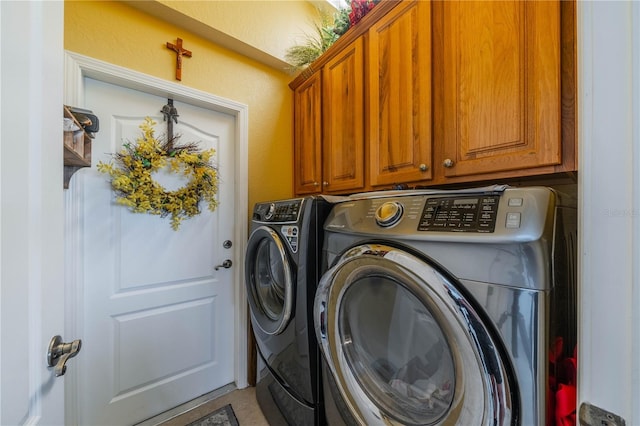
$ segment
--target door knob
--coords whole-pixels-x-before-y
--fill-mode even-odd
[[[54,371],[57,378],[58,377],[64,375],[66,371],[66,362],[71,358],[76,356],[80,350],[82,342],[78,339],[70,343],[64,343],[58,334],[51,339],[47,354],[47,363],[49,367],[55,367]]]
[[[217,271],[221,268],[229,269],[232,265],[232,261],[229,259],[225,259],[222,264],[215,266],[215,268],[213,268]]]

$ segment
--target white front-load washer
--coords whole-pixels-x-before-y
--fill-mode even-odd
[[[478,425],[544,425],[553,414],[549,386],[555,373],[550,366],[549,352],[561,338],[568,356],[576,342],[575,279],[576,207],[550,188],[493,186],[459,191],[384,192],[354,197],[336,205],[325,223],[324,259],[327,264],[314,299],[314,321],[324,360],[324,387],[326,416],[329,424]]]

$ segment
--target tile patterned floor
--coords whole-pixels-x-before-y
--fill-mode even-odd
[[[255,395],[255,387],[250,387],[243,389],[237,389],[223,395],[211,401],[205,403],[183,414],[177,416],[160,424],[159,426],[184,426],[227,404],[231,404],[238,420],[240,426],[269,426],[257,403]]]

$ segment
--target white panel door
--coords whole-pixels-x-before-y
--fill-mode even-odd
[[[234,213],[234,150],[231,144],[234,139],[235,120],[233,116],[174,101],[179,114],[174,130],[181,143],[198,142],[200,150],[214,148],[219,175],[218,209],[211,214],[204,205],[200,215],[184,220],[176,232],[171,227],[170,218],[134,213],[116,203],[106,175],[101,174],[94,168],[98,161],[105,162],[127,142],[134,142],[141,134],[139,126],[147,115],[156,121],[156,138],[166,137],[167,128],[160,111],[168,99],[86,78],[84,104],[100,118],[100,128],[92,145],[93,167],[76,173],[74,185],[81,185],[82,222],[81,229],[83,312],[81,334],[83,338],[83,361],[79,366],[78,390],[79,424],[94,425],[126,425],[144,420],[233,381],[236,358],[234,351],[234,302],[231,269],[213,269],[227,259],[237,262],[232,257],[233,250],[223,248],[223,241],[232,240],[236,219]],[[174,175],[156,177],[167,187],[180,187],[183,183]]]
[[[64,387],[67,377],[75,371],[82,353],[68,361],[68,375],[55,377],[53,368],[48,368],[45,357],[51,337],[60,334],[67,342],[78,337],[64,334],[64,278],[63,235],[62,82],[63,72],[62,61],[64,8],[62,2],[20,2],[0,1],[0,90],[1,94],[0,123],[0,336],[0,425],[64,425]]]

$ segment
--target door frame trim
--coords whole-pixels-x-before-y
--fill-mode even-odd
[[[248,106],[244,104],[128,69],[69,51],[64,51],[64,87],[63,98],[65,104],[82,107],[80,100],[84,99],[84,77],[163,97],[168,97],[203,108],[235,116],[235,135],[234,146],[236,195],[234,209],[248,217]],[[65,335],[78,335],[78,329],[82,328],[82,320],[79,315],[83,299],[81,266],[77,265],[80,246],[79,235],[65,233]],[[246,290],[244,284],[244,268],[233,268],[234,282],[240,284],[234,285],[234,300],[237,301],[235,310],[234,349],[237,361],[234,373],[234,378],[237,388],[244,388],[248,386],[248,309],[247,304],[238,302],[246,300]],[[82,188],[77,185],[71,185],[65,192],[65,229],[75,229],[81,217],[77,201]],[[65,379],[65,407],[67,424],[77,424],[78,377],[74,375]],[[248,235],[247,226],[234,226],[234,259],[240,259],[239,265],[244,264],[244,257]]]

